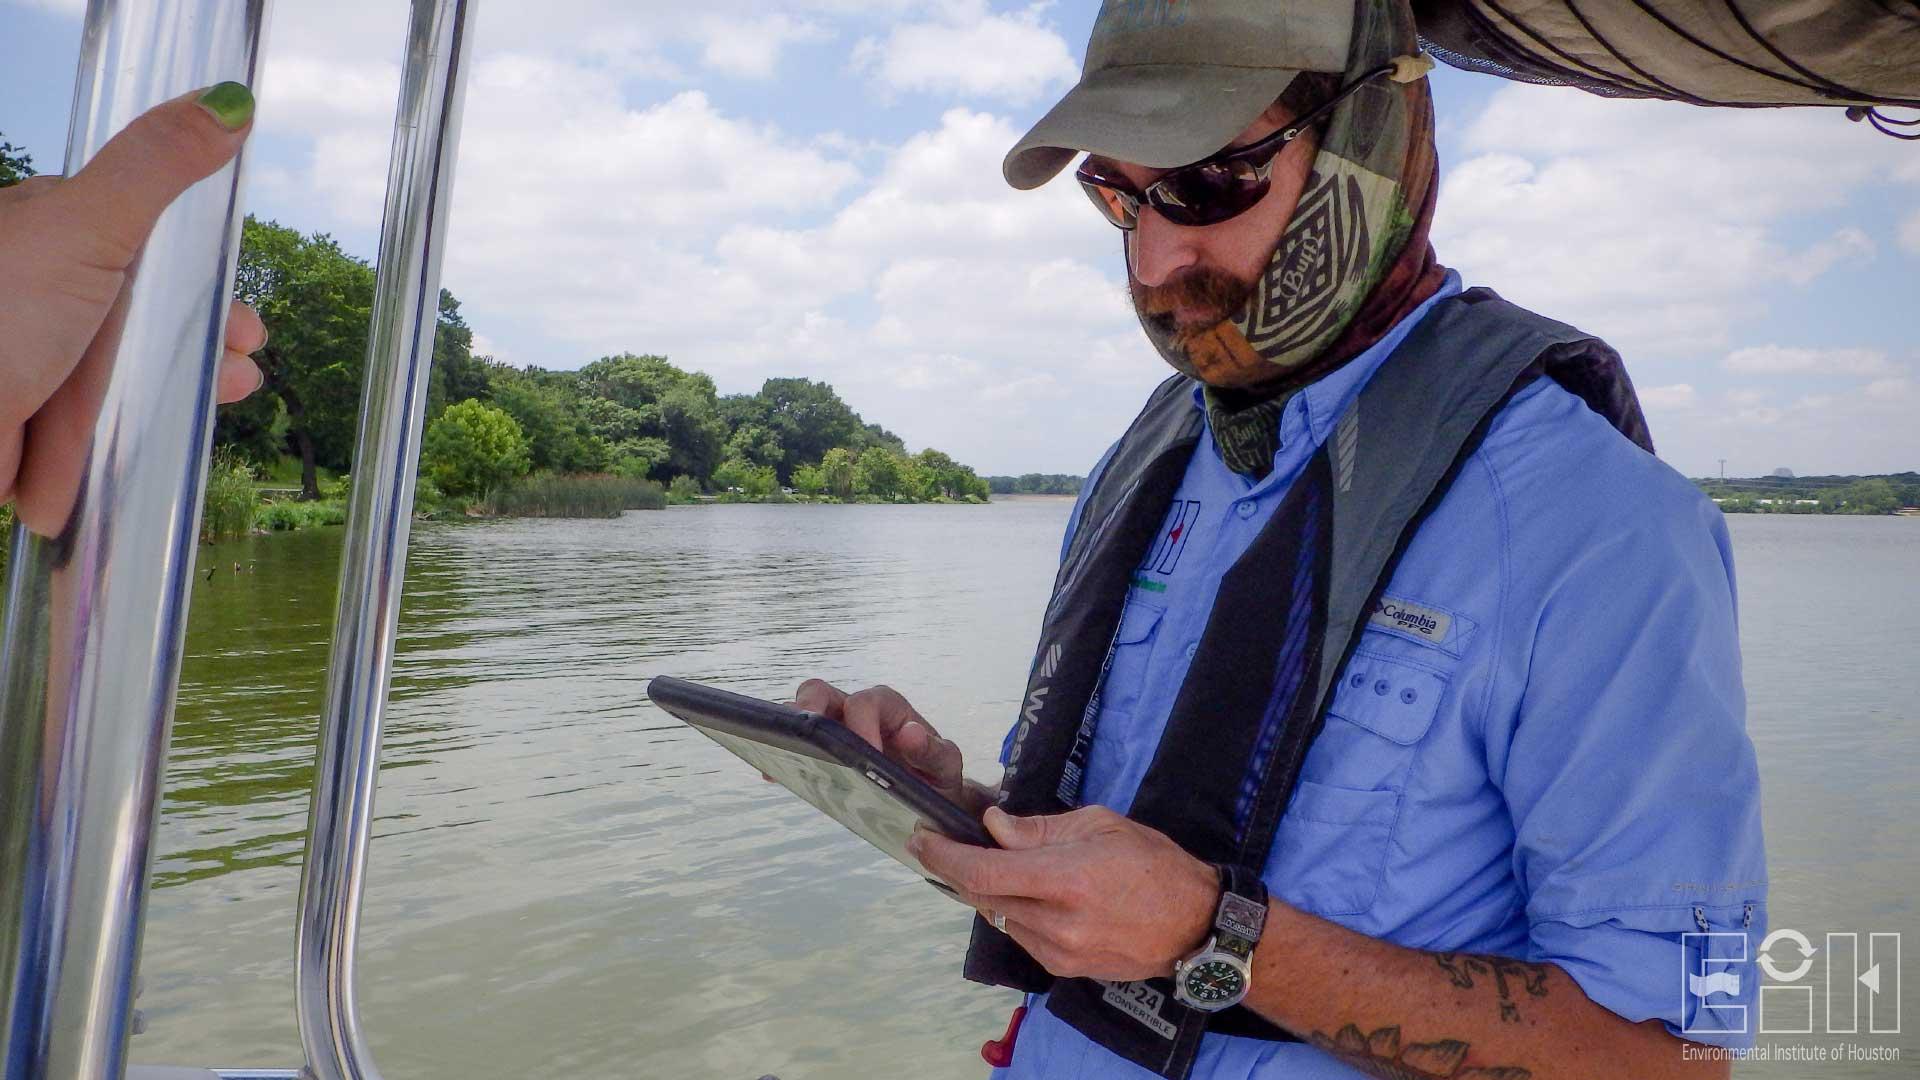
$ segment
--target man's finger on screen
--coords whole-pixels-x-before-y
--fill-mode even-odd
[[[905,722],[919,718],[905,698],[889,687],[877,686],[861,690],[845,697],[842,722],[871,745],[890,756],[895,756],[894,737]]]
[[[916,719],[903,723],[894,740],[903,761],[944,786],[957,782],[962,770],[962,753],[957,745],[933,732],[926,724]]]
[[[804,681],[797,690],[794,702],[795,707],[835,719],[841,719],[848,695],[824,680],[815,678]]]

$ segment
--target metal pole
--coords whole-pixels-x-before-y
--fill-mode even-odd
[[[395,629],[402,591],[421,427],[438,313],[440,268],[470,43],[468,0],[413,0],[379,252],[372,330],[328,676],[299,912],[296,1008],[308,1072],[318,1080],[377,1080],[378,1075],[362,1036],[355,995],[355,950]]]
[[[9,1080],[122,1077],[152,843],[174,700],[213,418],[215,378],[235,272],[241,219],[237,162],[187,191],[163,214],[123,290],[124,317],[92,343],[81,369],[108,371],[72,511],[60,536],[46,539],[16,528],[0,662],[0,1075]],[[92,0],[87,12],[65,166],[72,174],[129,122],[153,105],[224,79],[256,84],[266,0]]]

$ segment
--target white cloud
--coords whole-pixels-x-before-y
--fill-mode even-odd
[[[1756,476],[1784,465],[1803,475],[1908,471],[1920,456],[1920,428],[1910,422],[1914,410],[1920,407],[1920,390],[1910,377],[1891,377],[1857,385],[1851,389],[1786,398],[1758,387],[1736,387],[1717,395],[1699,394],[1695,408],[1654,428],[1662,456],[1701,476],[1710,471],[1716,458],[1727,458],[1727,475]]]
[[[894,26],[885,37],[863,38],[853,53],[854,65],[887,91],[926,93],[1027,103],[1049,90],[1075,81],[1080,72],[1066,41],[1042,18],[1047,4],[1037,4],[1015,14],[995,14],[979,0],[948,5],[937,20]]]
[[[1639,399],[1646,409],[1656,411],[1680,411],[1692,408],[1697,398],[1695,387],[1684,383],[1645,388],[1638,392]]]
[[[1903,376],[1875,380],[1867,384],[1862,390],[1863,396],[1871,401],[1901,403],[1910,401],[1918,397],[1914,381],[1910,378]]]
[[[703,62],[709,67],[726,75],[765,80],[773,75],[785,47],[799,43],[815,43],[831,39],[832,34],[818,24],[781,14],[762,14],[757,16],[728,18],[712,17],[699,22]]]
[[[1851,348],[1797,348],[1768,345],[1738,349],[1728,354],[1721,365],[1724,370],[1735,373],[1772,375],[1794,374],[1863,377],[1891,375],[1898,370],[1883,351],[1873,349]]]
[[[1787,240],[1785,226],[1815,211],[1832,211],[1872,185],[1920,181],[1906,149],[1881,138],[1862,138],[1859,126],[1836,122],[1830,110],[1714,110],[1667,103],[1605,100],[1573,90],[1515,85],[1502,88],[1464,132],[1465,160],[1444,172],[1434,239],[1442,258],[1514,299],[1606,336],[1631,356],[1677,357],[1728,345],[1735,330],[1782,281],[1807,286],[1839,265],[1872,257],[1871,231],[1849,226],[1809,245]]]
[[[1900,229],[1900,242],[1902,247],[1911,254],[1920,255],[1920,211],[1916,211],[1905,220]]]
[[[1848,226],[1835,231],[1828,239],[1815,243],[1803,251],[1784,268],[1784,276],[1796,285],[1806,285],[1835,267],[1846,263],[1871,261],[1876,252],[1876,244],[1858,227]]]

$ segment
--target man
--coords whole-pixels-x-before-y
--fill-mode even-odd
[[[1618,358],[1594,339],[1460,285],[1427,244],[1436,186],[1430,102],[1404,0],[1276,4],[1266,0],[1149,4],[1108,1],[1097,20],[1081,82],[1007,157],[1008,180],[1033,188],[1087,150],[1077,175],[1096,206],[1123,230],[1130,285],[1146,333],[1176,371],[1090,477],[1074,515],[1023,710],[995,788],[962,779],[959,751],[885,687],[850,695],[814,680],[797,694],[982,812],[1002,851],[917,834],[913,855],[980,911],[966,974],[1031,994],[999,1077],[1501,1078],[1727,1076],[1726,1047],[1744,1046],[1755,988],[1741,968],[1765,931],[1765,882],[1754,755],[1744,732],[1730,552],[1718,510],[1653,456]]]

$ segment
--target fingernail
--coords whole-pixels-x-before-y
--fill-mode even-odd
[[[256,380],[251,390],[247,391],[249,396],[263,388],[265,381],[265,376],[264,369],[259,366],[257,362],[253,364],[256,375]]]
[[[244,127],[253,117],[255,102],[249,88],[240,82],[226,81],[211,86],[199,95],[195,101],[229,131],[236,131]]]

